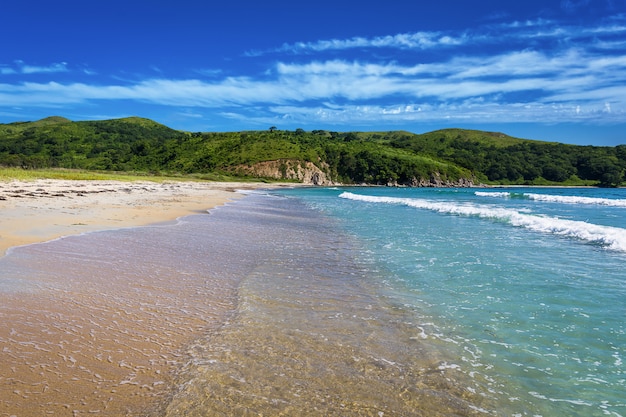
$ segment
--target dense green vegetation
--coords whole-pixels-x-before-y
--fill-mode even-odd
[[[550,183],[587,184],[591,183],[603,186],[617,186],[623,182],[626,165],[626,144],[615,147],[581,146],[517,139],[498,133],[481,132],[456,129],[449,129],[416,136],[406,135],[392,141],[390,145],[440,158],[468,169],[491,182],[510,184],[535,184]]]
[[[265,131],[215,132],[187,132],[175,130],[150,120],[136,117],[101,121],[73,122],[57,116],[38,121],[0,124],[0,166],[30,169],[54,168],[176,174],[237,175],[241,167],[253,167],[260,162],[288,160],[313,163],[335,181],[344,183],[397,184],[414,184],[429,180],[434,176],[444,181],[456,182],[464,178],[479,182],[509,184],[551,184],[617,186],[623,182],[626,168],[626,144],[615,147],[578,146],[518,139],[498,133],[456,129],[447,129],[419,135],[406,132],[332,132],[321,130],[309,132],[299,129],[292,131],[279,130],[273,127]]]

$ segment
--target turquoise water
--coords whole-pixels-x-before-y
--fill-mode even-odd
[[[381,270],[387,297],[391,297],[416,317],[413,325],[422,339],[447,352],[456,359],[446,365],[483,382],[486,395],[495,397],[502,415],[557,416],[626,416],[626,190],[534,188],[456,189],[337,188],[333,189],[294,189],[278,193],[304,202],[309,207],[337,220],[339,225],[363,244],[365,256]]]

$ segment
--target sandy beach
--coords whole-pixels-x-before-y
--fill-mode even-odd
[[[184,267],[161,266],[161,275],[143,274],[144,263],[158,264],[159,259],[149,259],[150,253],[138,248],[131,262],[108,258],[104,253],[99,261],[87,264],[70,260],[47,264],[49,248],[45,245],[30,245],[26,262],[17,255],[17,275],[13,273],[14,261],[2,264],[3,281],[0,285],[0,416],[83,415],[158,415],[158,404],[168,392],[171,373],[178,365],[183,346],[202,332],[218,324],[221,316],[234,308],[234,290],[222,285],[221,271],[209,271],[201,277],[182,275]],[[81,181],[38,180],[30,182],[0,182],[0,252],[3,256],[9,248],[88,232],[170,222],[181,216],[202,212],[242,196],[235,190],[268,187],[260,183],[150,182]],[[18,289],[11,287],[12,279],[20,282]],[[114,262],[127,262],[123,268],[117,268]]]
[[[256,183],[202,182],[168,182],[162,183],[148,182],[88,181],[54,180],[0,182],[0,256],[10,247],[45,241],[63,236],[101,230],[145,225],[174,220],[179,217],[204,211],[241,196],[236,191],[242,189],[267,188],[268,184]]]

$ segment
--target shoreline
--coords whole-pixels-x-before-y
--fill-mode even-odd
[[[272,184],[248,182],[167,182],[159,183],[146,181],[136,182],[86,180],[62,180],[41,179],[32,181],[10,181],[0,182],[0,259],[11,248],[89,232],[143,226],[171,221],[189,215],[204,212],[243,196],[236,191],[287,186],[287,184]]]
[[[0,355],[0,414],[34,417],[48,413],[83,415],[102,413],[113,415],[158,415],[163,399],[169,395],[175,371],[184,359],[184,348],[197,337],[220,326],[236,306],[238,275],[228,271],[239,264],[226,257],[209,261],[214,268],[201,268],[198,263],[205,262],[203,249],[178,248],[186,261],[172,265],[170,253],[158,254],[172,229],[140,227],[171,222],[181,217],[201,213],[245,196],[239,190],[282,187],[288,184],[175,182],[169,183],[93,181],[39,180],[0,182],[0,260],[3,266],[0,312],[0,341],[3,345]],[[125,236],[145,235],[157,231],[154,240],[144,238],[141,245],[130,244],[120,251],[118,235],[89,236],[89,232],[118,230]],[[197,239],[194,229],[186,228],[190,239]],[[34,245],[62,238],[52,245]]]
[[[0,326],[0,364],[7,364],[0,373],[0,414],[29,417],[46,414],[154,416],[205,415],[207,410],[259,409],[274,412],[281,406],[288,415],[315,406],[329,414],[359,415],[367,411],[423,411],[430,415],[480,415],[472,405],[489,407],[489,401],[464,390],[467,380],[453,368],[440,368],[449,361],[419,343],[420,337],[403,311],[379,298],[367,278],[371,270],[351,255],[360,248],[348,235],[337,234],[332,221],[279,199],[263,205],[261,196],[244,197],[237,189],[277,188],[259,184],[200,184],[88,183],[106,188],[85,192],[72,181],[69,191],[49,200],[37,195],[12,197],[24,207],[72,214],[94,222],[84,226],[125,230],[64,238],[55,243],[22,247],[0,260],[8,285],[0,311],[4,324]],[[150,218],[152,224],[174,220],[175,208],[184,210],[182,216],[208,210],[205,198],[210,194],[223,204],[241,196],[238,202],[209,216],[193,216],[171,227],[132,227]],[[128,220],[135,225],[104,227],[101,223],[130,209],[138,208],[138,215]],[[163,207],[161,197],[171,205],[160,216],[146,216],[148,209]],[[67,231],[68,225],[57,221],[51,229]],[[188,198],[203,205],[200,210],[184,203]],[[102,209],[107,218],[84,217]],[[87,204],[90,197],[101,197],[95,208]],[[398,345],[383,343],[389,338],[403,342]],[[28,223],[42,238],[42,229]],[[399,388],[413,387],[396,397]],[[62,206],[45,207],[54,200]],[[312,246],[303,242],[304,231]]]

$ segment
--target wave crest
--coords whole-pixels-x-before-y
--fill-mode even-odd
[[[626,252],[626,229],[608,226],[597,225],[581,221],[567,220],[548,216],[544,216],[522,213],[512,209],[470,204],[457,204],[450,202],[439,202],[423,199],[387,197],[362,195],[345,192],[338,197],[351,200],[373,203],[396,204],[448,214],[500,220],[517,227],[522,227],[534,231],[578,239],[590,243],[598,244],[616,251]]]
[[[549,194],[527,193],[501,192],[492,192],[476,191],[474,194],[481,197],[504,198],[522,198],[530,200],[545,202],[550,202],[566,204],[585,205],[598,205],[614,207],[621,207],[626,208],[626,199],[615,199],[591,197],[577,196],[553,195]]]

